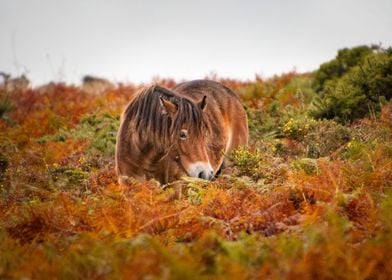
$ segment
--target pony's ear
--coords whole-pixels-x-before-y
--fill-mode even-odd
[[[176,113],[178,109],[177,105],[168,100],[164,99],[161,95],[160,98],[160,103],[165,113],[171,114],[175,114]]]
[[[207,104],[206,100],[207,96],[205,95],[204,95],[201,100],[198,101],[197,104],[202,111],[206,108]]]

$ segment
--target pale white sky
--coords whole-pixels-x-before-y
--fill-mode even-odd
[[[188,79],[202,78],[213,71],[220,76],[241,79],[253,79],[257,72],[265,77],[295,69],[300,72],[314,70],[322,63],[334,57],[338,48],[381,42],[384,47],[392,46],[392,0],[278,0],[272,1],[254,0],[67,0],[0,0],[0,70],[16,75],[26,73],[35,85],[53,80],[77,83],[85,73],[100,76],[119,82],[148,82],[154,76]]]

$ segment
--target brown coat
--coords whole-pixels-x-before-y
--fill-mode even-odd
[[[123,113],[117,137],[116,152],[116,169],[121,184],[123,176],[148,179],[155,178],[164,184],[178,179],[182,176],[190,176],[210,179],[222,167],[224,160],[224,154],[242,145],[246,145],[248,140],[248,127],[246,114],[237,96],[228,88],[217,82],[205,80],[197,80],[180,84],[170,91],[157,85],[144,89],[128,104]]]

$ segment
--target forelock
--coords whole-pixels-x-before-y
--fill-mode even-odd
[[[124,113],[123,121],[128,122],[129,134],[137,133],[140,137],[160,143],[165,143],[172,142],[182,127],[185,126],[191,134],[197,136],[201,135],[204,124],[203,115],[200,109],[191,101],[185,98],[178,96],[173,92],[159,86],[154,85],[141,90],[129,105]],[[173,116],[164,112],[160,102],[160,97],[170,101],[176,105],[178,109],[177,113]]]

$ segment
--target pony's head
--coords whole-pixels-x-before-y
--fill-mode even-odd
[[[146,89],[138,95],[129,107],[125,115],[129,120],[129,130],[141,151],[146,149],[142,147],[149,147],[156,150],[155,154],[160,156],[152,156],[149,164],[153,165],[157,162],[164,162],[170,173],[169,177],[176,179],[184,175],[206,179],[211,179],[214,173],[207,152],[208,129],[203,114],[207,104],[206,96],[195,102],[189,99],[179,96],[172,92],[156,85]]]

